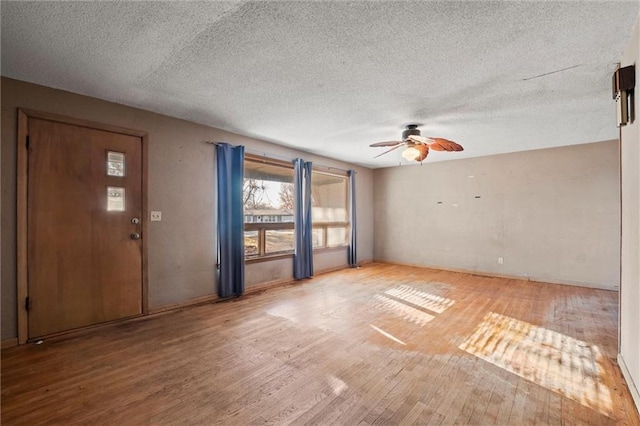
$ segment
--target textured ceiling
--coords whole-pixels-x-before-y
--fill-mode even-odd
[[[399,164],[400,150],[374,160],[383,149],[368,148],[369,143],[399,139],[404,123],[422,123],[423,134],[456,140],[466,148],[462,153],[432,153],[426,162],[616,139],[615,112],[610,93],[610,78],[638,14],[640,2],[328,2],[1,2],[2,75],[146,109],[374,168]]]

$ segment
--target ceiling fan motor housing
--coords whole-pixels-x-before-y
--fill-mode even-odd
[[[405,141],[407,140],[408,136],[413,135],[417,135],[417,136],[421,135],[421,131],[417,129],[418,126],[414,124],[409,124],[411,125],[407,125],[406,129],[402,132],[402,140]]]

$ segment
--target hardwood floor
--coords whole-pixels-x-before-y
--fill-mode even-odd
[[[605,291],[374,263],[363,268],[336,272],[230,302],[203,305],[37,345],[31,344],[2,351],[2,424],[264,424],[515,424],[640,424],[639,418],[615,360],[617,344],[617,293]]]

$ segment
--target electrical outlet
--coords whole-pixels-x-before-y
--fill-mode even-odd
[[[162,212],[160,211],[151,211],[150,214],[150,221],[161,221],[162,219]]]
[[[502,265],[504,262],[504,261],[503,257],[498,257],[498,264]]]

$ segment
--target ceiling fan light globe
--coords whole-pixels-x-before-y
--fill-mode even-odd
[[[420,151],[411,145],[410,147],[406,148],[402,153],[402,157],[409,161],[412,161],[419,157],[420,153]]]

